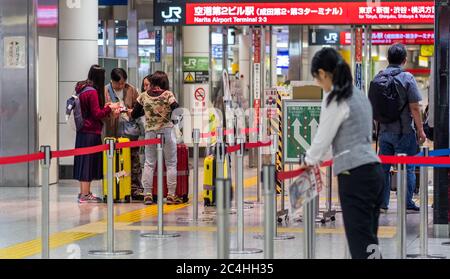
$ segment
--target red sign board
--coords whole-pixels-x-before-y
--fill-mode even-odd
[[[186,3],[186,24],[191,25],[284,25],[292,24],[296,25],[307,24],[420,24],[434,24],[434,1],[419,1],[417,2],[382,2],[378,3],[356,2],[309,2],[251,3]]]
[[[394,43],[401,43],[407,45],[434,45],[434,30],[372,30],[372,37],[371,41],[372,45],[390,45]],[[351,45],[351,32],[340,32],[340,41],[341,45]]]
[[[254,51],[253,55],[254,59],[254,63],[261,63],[261,30],[262,29],[257,28],[253,29],[253,41]]]
[[[253,107],[255,110],[255,117],[256,119],[255,118],[256,125],[259,125],[260,121],[260,114],[261,104],[259,99],[255,99],[254,102]]]
[[[363,39],[363,32],[361,27],[355,29],[355,57],[356,63],[362,63],[362,59]]]

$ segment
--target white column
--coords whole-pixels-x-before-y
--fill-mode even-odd
[[[250,53],[251,43],[251,39],[248,28],[245,28],[246,32],[242,34],[239,34],[239,72],[241,77],[242,86],[241,86],[243,93],[243,98],[249,101],[250,75],[250,60],[251,58]]]
[[[277,86],[277,51],[278,53],[277,44],[277,33],[272,31],[271,38],[271,63],[271,87],[273,87]]]
[[[74,147],[76,132],[66,123],[65,116],[65,103],[68,97],[73,93],[76,82],[86,79],[91,65],[98,63],[98,36],[97,32],[98,26],[98,1],[86,0],[59,0],[59,91],[59,149],[70,149]],[[63,166],[73,166],[73,158],[62,158],[59,163]]]
[[[115,20],[109,20],[104,23],[106,23],[105,30],[105,37],[107,48],[106,46],[105,53],[105,57],[109,57],[112,58],[116,57],[116,48],[115,44],[116,42],[115,31],[116,23],[115,25]]]
[[[210,41],[209,26],[184,26],[182,32],[183,57],[207,57],[210,61]],[[183,107],[187,108],[192,114],[193,128],[198,128],[202,133],[208,131],[208,113],[200,114],[192,113],[192,110],[196,103],[194,95],[197,89],[202,88],[206,93],[205,100],[207,108],[212,108],[210,86],[212,73],[210,65],[209,83],[199,84],[190,84],[184,83],[184,73],[183,76],[183,94],[179,96],[183,96]],[[192,134],[189,130],[187,134]],[[183,67],[183,63],[179,66]],[[206,142],[202,141],[202,145]]]

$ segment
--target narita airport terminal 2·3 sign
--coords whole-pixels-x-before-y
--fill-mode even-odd
[[[155,25],[268,25],[339,24],[347,25],[352,24],[358,25],[377,24],[434,24],[434,1],[377,1],[373,2],[363,1],[340,2],[332,1],[319,1],[315,2],[309,1],[251,1],[245,2],[219,1],[161,1],[155,0]]]
[[[299,163],[300,155],[303,154],[309,149],[313,139],[318,129],[321,107],[321,101],[290,100],[284,100],[283,103],[283,160],[286,163]]]

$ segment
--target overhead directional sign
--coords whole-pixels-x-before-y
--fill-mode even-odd
[[[300,1],[290,0],[262,0],[244,1],[222,0],[154,0],[154,22],[155,26],[166,25],[290,25],[339,24],[348,25],[411,24],[434,24],[434,1],[388,1],[384,0],[368,1],[357,0],[343,1],[322,0],[318,1],[304,0]]]
[[[299,163],[300,155],[305,153],[310,147],[313,139],[317,132],[319,123],[321,105],[321,101],[290,100],[285,100],[283,103],[283,159],[285,163]]]

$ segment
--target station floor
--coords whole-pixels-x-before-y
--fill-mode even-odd
[[[180,237],[164,239],[141,238],[142,233],[155,232],[157,228],[157,205],[146,206],[139,202],[128,204],[115,204],[115,250],[132,250],[133,254],[126,256],[116,256],[111,258],[139,258],[180,259],[217,258],[216,222],[182,223],[177,218],[192,217],[192,204],[165,206],[164,225],[165,232],[179,232]],[[76,199],[79,187],[76,181],[63,180],[50,188],[50,219],[51,245],[50,258],[68,259],[79,258],[106,258],[88,255],[88,251],[106,249],[106,224],[107,208],[106,204],[78,204]],[[39,259],[41,255],[40,229],[41,215],[40,188],[0,188],[0,258],[17,259],[27,258]],[[316,223],[316,258],[327,259],[346,259],[346,249],[342,215],[338,211],[335,222]],[[288,223],[284,222],[278,227],[278,233],[282,235],[289,234],[294,235],[295,239],[275,241],[275,259],[303,259],[303,223],[298,221],[298,216],[292,215]],[[391,194],[391,207],[388,213],[381,215],[379,234],[381,252],[384,258],[396,258],[396,202],[395,193]],[[254,204],[252,208],[245,208],[245,248],[263,248],[263,240],[254,237],[263,233],[263,204]],[[419,252],[419,214],[407,214],[407,252],[413,254]],[[432,188],[430,185],[429,253],[443,255],[450,259],[450,246],[441,245],[450,239],[433,238],[431,207]],[[256,169],[248,169],[248,158],[245,158],[245,201],[256,201]],[[231,249],[237,246],[236,214],[230,214]],[[263,259],[263,253],[240,255],[231,254],[230,259]],[[199,202],[199,218],[216,217],[211,213],[206,214],[202,202]],[[334,182],[333,191],[333,208],[339,209],[336,186]],[[95,182],[92,189],[94,194],[102,195],[101,182]],[[199,193],[201,193],[204,169],[200,167]],[[320,197],[321,209],[325,208],[324,191]]]

